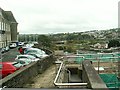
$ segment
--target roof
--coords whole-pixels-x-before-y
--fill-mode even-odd
[[[13,13],[10,11],[4,11],[4,10],[0,8],[0,12],[1,12],[3,17],[12,23],[17,23],[16,19],[14,17]]]

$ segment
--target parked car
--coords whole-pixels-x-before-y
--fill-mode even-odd
[[[0,49],[1,53],[5,53],[5,52],[9,51],[10,47],[9,49],[9,46],[8,46],[1,48],[1,51]]]
[[[0,74],[2,77],[3,78],[10,74],[14,73],[15,71],[20,69],[23,65],[19,63],[15,62],[0,62]]]
[[[31,55],[17,55],[17,58],[16,56],[15,60],[20,59],[28,59],[32,61],[33,62],[34,61],[38,61],[40,59],[38,58],[37,58]]]
[[[24,58],[20,58],[22,59],[16,59],[15,62],[22,64],[24,66],[25,66],[31,63],[32,61],[30,59]]]
[[[38,58],[43,58],[47,56],[48,56],[43,50],[36,48],[31,48],[27,49],[24,53],[30,55],[32,55]]]
[[[17,46],[17,44],[15,43],[10,43],[9,47],[12,48],[18,47]]]
[[[31,43],[29,43],[25,45],[27,46],[25,47],[33,47],[35,45]]]
[[[18,46],[23,46],[24,44],[24,42],[18,42]]]
[[[10,50],[9,46],[6,46],[5,49],[5,51],[9,51]]]
[[[29,47],[23,46],[22,49],[24,54],[26,52],[27,50],[27,49],[31,48]]]
[[[49,56],[46,54],[42,54],[35,52],[29,52],[26,54],[31,55],[37,58],[43,58]]]
[[[5,48],[1,48],[0,52],[1,50],[1,53],[5,53]]]

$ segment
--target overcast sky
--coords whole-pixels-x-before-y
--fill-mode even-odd
[[[75,32],[79,32],[91,30],[103,30],[107,29],[116,28],[118,27],[118,1],[120,0],[0,0],[0,7],[6,11],[12,11],[14,15],[14,16],[19,24],[18,25],[18,32],[21,34],[26,34],[30,33],[35,34],[43,34],[60,33]]]

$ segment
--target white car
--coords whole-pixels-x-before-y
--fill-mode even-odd
[[[30,48],[26,50],[25,53],[25,54],[32,55],[38,58],[43,58],[47,56],[48,56],[43,50],[36,48]]]
[[[16,55],[18,56],[14,59],[16,60],[21,59],[25,59],[23,60],[29,59],[32,63],[34,61],[38,61],[40,59],[38,58],[37,58],[31,55]]]
[[[18,44],[19,46],[23,46],[24,44],[24,42],[19,42]]]
[[[9,47],[12,48],[18,47],[17,46],[17,44],[15,43],[10,43]]]
[[[21,58],[23,59],[16,59],[15,62],[22,64],[24,66],[25,66],[31,63],[32,61],[29,59],[25,59]]]

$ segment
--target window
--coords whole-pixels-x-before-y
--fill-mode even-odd
[[[18,57],[18,59],[22,59],[23,57],[23,59],[28,57],[20,56],[22,57]]]
[[[21,64],[25,64],[25,62],[24,61],[20,61]]]

